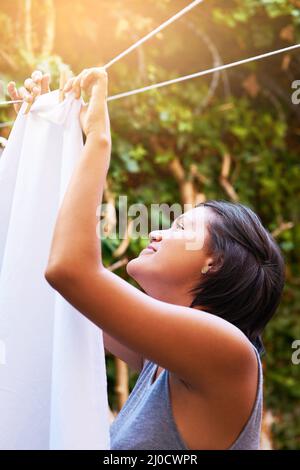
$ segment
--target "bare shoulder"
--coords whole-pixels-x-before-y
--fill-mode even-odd
[[[208,369],[198,367],[197,362],[197,357],[194,358],[194,378],[188,382],[177,376],[177,378],[187,390],[194,390],[196,393],[200,391],[201,396],[208,394],[210,395],[221,388],[225,390],[230,388],[241,389],[249,388],[253,390],[253,384],[257,384],[258,370],[258,360],[254,345],[250,341],[239,329],[232,325],[231,333],[227,335],[224,344],[211,344],[211,351]]]
[[[180,379],[176,375],[171,373],[169,381],[173,415],[178,428],[189,449],[228,449],[235,441],[251,416],[257,398],[258,382],[258,362],[254,348],[251,343],[246,341],[244,355],[245,366],[243,371],[239,364],[240,358],[237,359],[237,375],[230,377],[224,373],[217,377],[213,375],[209,383],[204,382],[202,387],[192,385]],[[195,383],[200,384],[201,380],[197,379]],[[201,376],[201,371],[194,372]]]

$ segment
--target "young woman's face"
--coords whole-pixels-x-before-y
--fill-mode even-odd
[[[138,257],[133,259],[128,263],[126,268],[129,275],[135,279],[145,292],[155,298],[171,303],[183,305],[190,305],[192,299],[187,291],[198,282],[201,276],[201,268],[211,265],[212,259],[205,251],[205,242],[208,236],[207,226],[209,213],[208,209],[204,207],[198,207],[192,209],[177,217],[169,229],[153,231],[149,234],[149,243],[154,249],[149,248],[142,250]]]

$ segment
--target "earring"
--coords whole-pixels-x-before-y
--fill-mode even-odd
[[[210,267],[206,266],[201,269],[202,274],[206,274],[208,272],[209,268]]]

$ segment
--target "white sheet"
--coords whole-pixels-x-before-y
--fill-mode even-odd
[[[0,159],[0,418],[0,449],[109,449],[109,421],[106,373],[102,331],[77,311],[49,286],[44,277],[56,216],[73,169],[83,147],[82,135],[79,122],[80,101],[69,94],[63,103],[59,103],[58,90],[39,97],[28,115],[22,115],[27,105],[23,105],[12,130],[6,147]]]

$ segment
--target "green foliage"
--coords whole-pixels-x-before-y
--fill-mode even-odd
[[[234,28],[239,23],[246,23],[257,15],[262,13],[267,14],[269,18],[273,19],[284,16],[289,16],[289,19],[293,21],[298,25],[300,24],[300,14],[299,5],[295,2],[288,0],[236,0],[226,2],[225,8],[222,6],[215,8],[213,12],[214,18],[218,21],[222,22],[230,27]]]
[[[192,163],[202,177],[196,188],[208,198],[229,198],[219,180],[224,154],[231,155],[230,181],[241,201],[256,211],[271,232],[284,222],[292,222],[294,227],[279,234],[278,241],[286,259],[287,280],[280,308],[266,329],[265,384],[266,405],[277,418],[272,429],[277,449],[300,449],[300,366],[291,364],[292,342],[300,337],[299,251],[300,239],[299,206],[300,182],[299,108],[291,103],[291,82],[299,78],[299,52],[293,52],[288,67],[281,56],[234,69],[214,78],[217,82],[215,87],[211,76],[113,102],[110,106],[113,147],[110,174],[111,189],[116,195],[127,194],[128,205],[139,202],[146,204],[182,202],[178,185],[171,173],[169,163],[177,157],[188,175]],[[296,41],[300,31],[300,9],[297,0],[217,0],[205,2],[188,15],[189,24],[183,19],[111,69],[109,73],[111,94],[212,67],[211,50],[203,38],[203,34],[224,63],[288,45]],[[25,47],[23,29],[13,4],[21,3],[0,1],[0,33],[4,51],[10,54],[10,60],[0,54],[0,77],[4,84],[13,78],[20,86],[35,66],[52,72],[52,89],[57,88],[59,67],[62,61],[69,64],[75,73],[87,67],[103,64],[187,3],[180,0],[150,0],[146,2],[118,0],[78,0],[52,1],[56,14],[56,33],[51,54],[42,55],[41,41],[45,32],[36,26],[43,17],[43,9],[33,14],[34,58]],[[112,358],[107,356],[107,365],[110,405],[115,408],[114,382],[115,372]],[[116,261],[112,255],[120,240],[103,240],[104,263],[108,265]],[[144,247],[145,240],[132,240],[126,254],[131,259]],[[13,110],[4,108],[0,113],[0,121],[13,118]],[[127,276],[123,267],[116,272],[135,285]],[[138,375],[130,373],[130,390]],[[249,86],[249,77],[256,80]]]

